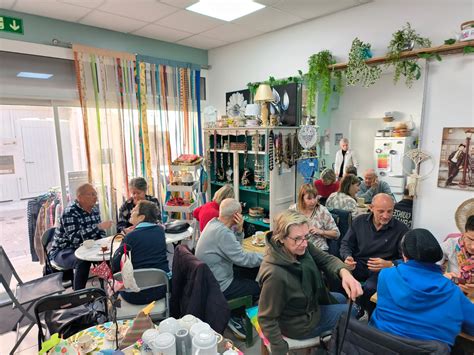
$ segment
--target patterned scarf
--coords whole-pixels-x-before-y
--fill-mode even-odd
[[[474,282],[474,255],[470,255],[467,250],[464,241],[462,237],[458,239],[458,243],[456,246],[457,259],[459,267],[460,273],[460,277],[470,282]]]

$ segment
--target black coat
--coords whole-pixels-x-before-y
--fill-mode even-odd
[[[203,262],[196,258],[186,246],[180,245],[175,250],[172,269],[172,292],[170,302],[170,312],[172,317],[179,318],[187,314],[191,314],[206,322],[217,332],[222,334],[230,318],[230,310],[226,299],[221,291],[218,283],[208,266]]]

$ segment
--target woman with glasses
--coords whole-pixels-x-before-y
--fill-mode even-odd
[[[279,214],[274,221],[274,232],[267,234],[267,244],[268,248],[261,265],[258,278],[261,286],[259,305],[258,320],[264,334],[270,341],[272,353],[277,354],[288,354],[288,345],[283,336],[295,339],[305,339],[315,337],[328,330],[332,329],[341,315],[349,310],[345,297],[341,294],[328,292],[323,279],[322,272],[328,277],[342,279],[342,286],[348,295],[354,300],[363,293],[359,282],[355,280],[342,261],[337,258],[322,251],[308,242],[310,231],[310,225],[308,219],[298,211],[288,210]]]
[[[309,219],[309,233],[310,237],[309,242],[323,251],[328,251],[328,245],[326,239],[336,239],[340,237],[340,232],[332,216],[326,207],[320,204],[318,200],[318,190],[311,184],[303,184],[299,191],[297,203],[289,207],[290,210],[296,210]]]

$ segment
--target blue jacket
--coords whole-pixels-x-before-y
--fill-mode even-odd
[[[382,331],[409,338],[424,340],[434,340],[453,345],[456,337],[462,331],[474,336],[474,305],[451,280],[444,277],[439,266],[435,264],[410,260],[394,268],[384,269],[380,272],[377,289],[377,306],[371,318],[371,324]]]

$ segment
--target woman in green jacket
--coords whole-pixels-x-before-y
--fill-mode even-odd
[[[261,286],[259,305],[258,320],[264,334],[270,341],[272,354],[285,354],[289,351],[287,342],[283,339],[283,335],[295,339],[304,339],[314,337],[334,327],[340,315],[347,311],[348,307],[344,295],[329,292],[323,282],[322,271],[329,277],[339,277],[342,281],[342,286],[346,292],[354,300],[363,293],[359,282],[355,280],[342,261],[308,243],[309,226],[307,218],[296,211],[288,210],[279,214],[275,219],[274,232],[267,234],[267,240],[268,250],[261,265],[258,278]]]

